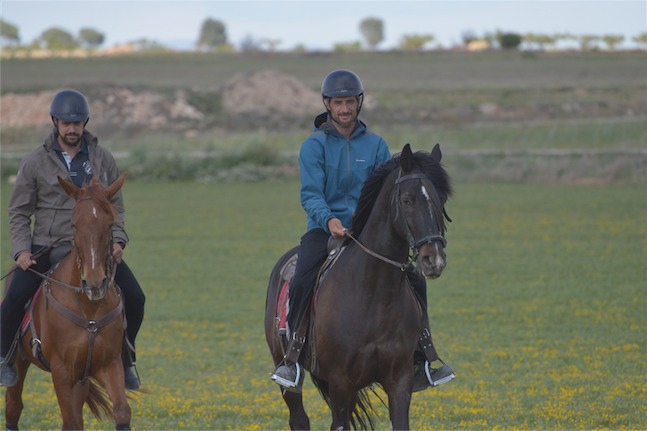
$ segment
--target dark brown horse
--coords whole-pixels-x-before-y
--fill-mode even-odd
[[[19,377],[18,385],[7,388],[5,414],[7,429],[18,429],[18,422],[23,409],[22,393],[26,375],[31,362],[46,371],[50,371],[62,418],[62,429],[78,430],[83,428],[83,407],[86,402],[93,413],[99,420],[104,415],[112,416],[118,429],[130,429],[131,410],[126,397],[122,359],[122,344],[125,328],[122,299],[113,280],[116,264],[112,257],[113,240],[111,231],[115,216],[110,200],[124,184],[124,173],[111,186],[103,187],[96,179],[81,189],[68,181],[57,178],[65,193],[76,200],[71,221],[74,232],[74,240],[70,253],[46,276],[34,301],[31,325],[21,338],[16,356],[16,366]]]
[[[373,426],[373,411],[367,393],[367,387],[375,383],[381,385],[387,395],[391,426],[395,430],[408,429],[414,370],[413,360],[418,338],[423,326],[422,308],[407,280],[405,270],[415,259],[417,270],[427,277],[439,277],[445,265],[445,218],[444,205],[451,192],[449,177],[440,163],[441,153],[437,144],[432,152],[414,153],[407,144],[401,153],[377,171],[365,184],[352,225],[355,240],[348,244],[337,261],[324,275],[319,285],[310,320],[310,329],[303,363],[332,412],[331,430]],[[292,249],[279,260],[270,277],[266,307],[266,338],[276,366],[283,360],[286,342],[277,332],[277,305],[280,288],[290,276],[285,274],[285,265],[298,249]],[[309,429],[309,419],[304,409],[301,393],[282,391],[283,397],[290,411],[289,425],[293,429]]]

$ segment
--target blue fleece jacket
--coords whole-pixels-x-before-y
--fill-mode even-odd
[[[320,228],[329,233],[327,222],[333,218],[339,218],[345,227],[350,228],[353,214],[360,196],[363,184],[376,168],[392,158],[386,141],[381,137],[369,131],[364,123],[358,120],[357,126],[349,139],[340,134],[328,121],[328,117],[325,112],[316,118],[314,131],[302,144],[299,159],[301,183],[301,203],[307,214],[307,231]]]

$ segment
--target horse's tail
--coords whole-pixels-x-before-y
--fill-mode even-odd
[[[113,407],[108,395],[101,385],[93,378],[89,378],[89,393],[86,402],[92,413],[97,420],[102,420],[103,417],[113,417]]]
[[[375,429],[375,421],[376,413],[372,405],[369,395],[369,388],[364,388],[358,392],[356,405],[351,413],[350,422],[354,430],[360,429],[362,430]],[[328,381],[318,378],[313,375],[311,375],[312,380],[325,402],[330,408],[330,402],[329,385]]]

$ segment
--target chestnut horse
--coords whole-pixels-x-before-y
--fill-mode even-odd
[[[374,426],[374,413],[367,391],[372,384],[380,384],[388,397],[388,406],[392,430],[409,429],[409,411],[414,375],[414,354],[423,325],[423,310],[408,282],[406,271],[415,260],[417,269],[426,277],[437,278],[445,267],[445,203],[451,193],[449,177],[440,163],[441,153],[437,144],[431,152],[412,152],[408,143],[401,153],[376,171],[365,183],[352,224],[353,235],[338,259],[320,279],[310,318],[310,328],[302,362],[332,412],[332,430]],[[277,305],[281,288],[292,274],[286,268],[299,248],[293,248],[282,257],[272,271],[267,294],[265,323],[266,337],[275,365],[281,362],[285,354],[286,342],[277,329]],[[281,391],[290,413],[289,424],[292,429],[309,429],[310,423],[303,405],[302,393]]]
[[[46,275],[39,291],[32,302],[30,328],[22,334],[16,355],[16,367],[20,381],[14,386],[7,388],[5,411],[7,429],[18,429],[18,422],[23,409],[22,393],[26,375],[31,362],[46,371],[50,371],[62,418],[62,429],[78,430],[83,428],[83,407],[86,402],[95,417],[112,416],[119,431],[130,429],[131,410],[126,396],[122,360],[122,346],[125,328],[122,298],[113,280],[116,264],[112,257],[113,238],[111,230],[116,215],[109,200],[122,188],[126,174],[122,174],[114,183],[107,187],[102,186],[96,178],[81,188],[59,177],[58,181],[66,194],[75,199],[76,203],[72,211],[73,243],[70,253]]]

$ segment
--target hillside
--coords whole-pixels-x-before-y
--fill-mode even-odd
[[[393,142],[419,140],[421,136],[437,135],[431,139],[445,143],[445,148],[451,151],[507,152],[552,151],[614,150],[614,154],[645,157],[647,90],[643,53],[508,53],[504,52],[458,53],[438,52],[431,53],[311,54],[212,55],[196,53],[80,59],[8,59],[3,61],[0,104],[0,140],[4,152],[19,153],[33,147],[51,127],[47,108],[56,90],[72,86],[88,95],[91,105],[91,129],[104,139],[116,138],[124,151],[153,136],[176,136],[177,142],[198,140],[197,149],[214,134],[249,143],[250,132],[285,134],[289,145],[281,150],[296,151],[300,137],[309,130],[313,116],[322,111],[319,88],[322,77],[333,68],[351,68],[362,77],[367,95],[362,118]],[[219,142],[209,142],[208,147],[218,149]]]

